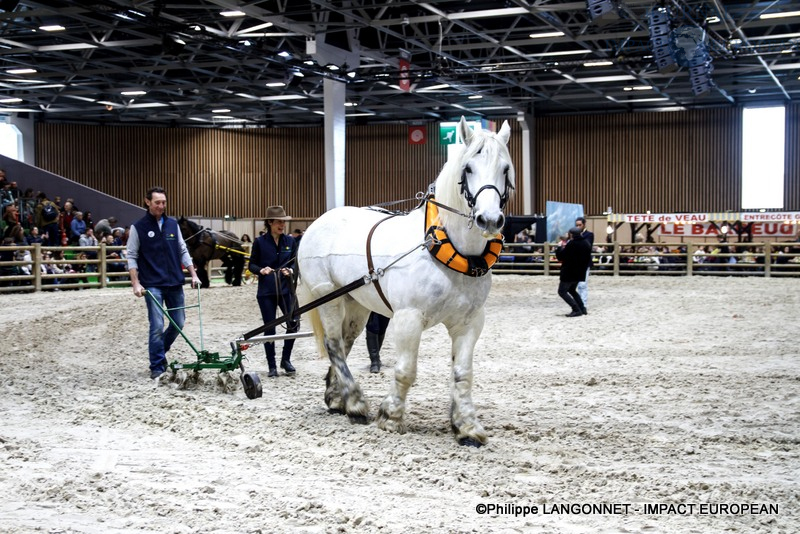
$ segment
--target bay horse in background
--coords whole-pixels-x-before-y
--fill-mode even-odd
[[[366,208],[342,207],[329,210],[309,226],[300,243],[297,260],[300,274],[298,293],[301,305],[324,296],[366,276],[371,281],[342,296],[311,309],[309,318],[321,353],[331,361],[326,380],[325,400],[330,412],[346,414],[352,422],[365,424],[370,421],[369,407],[361,389],[348,368],[346,358],[372,311],[392,318],[397,358],[390,390],[378,409],[377,424],[382,430],[406,432],[405,411],[407,393],[417,377],[417,362],[422,332],[442,322],[451,338],[451,396],[450,425],[459,444],[479,447],[487,442],[487,434],[479,421],[472,401],[473,353],[484,324],[484,305],[491,287],[491,269],[502,248],[503,209],[515,185],[514,167],[507,147],[511,129],[506,121],[497,134],[482,130],[472,131],[462,116],[457,131],[464,144],[462,153],[451,156],[436,179],[434,193],[428,193],[418,207],[404,215]]]
[[[233,233],[225,230],[219,231],[208,229],[184,217],[180,217],[178,221],[180,230],[196,268],[198,276],[201,281],[201,287],[206,288],[210,286],[210,281],[207,266],[212,259],[220,259],[225,267],[225,283],[235,286],[241,286],[246,252],[237,236]]]

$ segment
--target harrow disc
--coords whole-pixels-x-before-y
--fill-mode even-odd
[[[242,372],[241,379],[246,396],[250,399],[258,398],[262,396],[262,387],[260,379],[257,373],[253,372]]]

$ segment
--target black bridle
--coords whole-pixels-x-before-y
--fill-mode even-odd
[[[467,173],[472,171],[467,164],[462,172],[461,180],[459,182],[461,189],[461,193],[464,197],[470,209],[473,209],[478,196],[482,191],[490,189],[495,190],[499,197],[500,201],[500,209],[503,209],[509,198],[510,194],[509,189],[513,190],[514,188],[510,184],[508,177],[508,168],[505,169],[505,189],[502,194],[497,187],[492,184],[486,184],[479,188],[473,196],[469,189],[467,177]]]

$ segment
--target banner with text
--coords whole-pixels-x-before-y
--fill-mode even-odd
[[[721,212],[719,213],[692,213],[670,214],[608,214],[608,221],[614,223],[618,222],[627,223],[659,223],[686,224],[716,222],[714,223],[728,222],[729,224],[739,221],[743,223],[758,222],[769,222],[793,224],[800,224],[800,212]]]
[[[691,236],[695,237],[714,236],[721,234],[719,227],[708,223],[677,224],[675,223],[664,223],[659,226],[658,232],[661,236],[668,237],[684,237]],[[789,237],[794,236],[797,229],[796,224],[773,222],[775,223],[754,222],[750,228],[753,237]],[[728,235],[733,236],[738,233],[742,233],[750,223],[745,224],[743,223],[739,225],[731,224]]]

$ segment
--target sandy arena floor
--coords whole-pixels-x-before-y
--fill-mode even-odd
[[[590,316],[566,319],[567,306],[556,296],[556,278],[495,276],[485,329],[476,350],[474,400],[491,440],[483,449],[458,447],[449,429],[449,343],[441,326],[424,334],[417,383],[410,393],[405,436],[384,432],[373,425],[351,425],[346,417],[328,414],[323,399],[326,362],[317,356],[312,339],[298,340],[293,359],[299,374],[267,380],[262,347],[250,349],[248,368],[261,374],[265,395],[249,401],[240,387],[232,395],[217,391],[214,371],[203,371],[204,383],[191,390],[179,390],[166,383],[154,389],[147,372],[146,306],[126,289],[2,295],[0,366],[0,533],[87,533],[446,532],[647,533],[800,532],[800,367],[798,359],[800,281],[793,279],[591,277]],[[260,325],[253,285],[238,288],[216,287],[202,292],[205,348],[228,355],[231,339]],[[395,358],[391,325],[383,352],[384,372],[370,375],[363,337],[348,360],[371,404],[373,416],[389,387]],[[186,334],[199,345],[196,310],[189,311]],[[194,354],[180,341],[170,357],[192,362]],[[581,505],[615,505],[608,513],[594,513]],[[740,503],[762,512],[778,506],[774,514],[741,513]],[[496,507],[483,516],[476,510],[483,504]],[[676,505],[654,514],[653,505]]]

